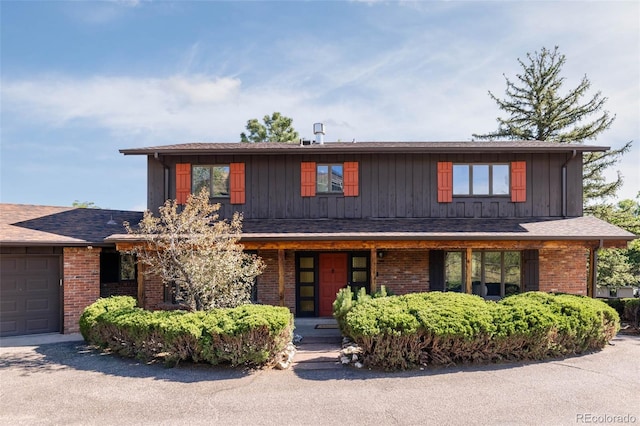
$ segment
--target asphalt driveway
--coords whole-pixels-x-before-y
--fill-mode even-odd
[[[197,365],[181,365],[175,368],[146,364],[92,351],[80,341],[0,348],[0,425],[72,424],[139,424],[310,425],[339,424],[412,425],[505,424],[554,425],[640,423],[640,337],[620,336],[602,351],[578,357],[535,363],[456,367],[397,373],[387,373],[349,368],[317,370],[251,372]]]

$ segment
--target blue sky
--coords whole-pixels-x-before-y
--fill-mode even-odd
[[[0,202],[68,206],[75,200],[90,201],[103,208],[142,210],[146,205],[146,165],[144,157],[124,157],[117,149],[189,142],[237,142],[247,120],[277,111],[293,118],[300,135],[311,139],[313,122],[326,123],[326,141],[442,141],[469,141],[472,134],[495,130],[500,112],[486,91],[502,96],[505,88],[504,75],[513,78],[520,70],[517,60],[530,52],[557,45],[568,59],[563,72],[567,87],[575,87],[585,73],[592,83],[591,95],[598,91],[608,98],[606,109],[618,116],[612,127],[593,144],[617,147],[632,139],[635,146],[618,167],[626,181],[619,198],[634,198],[640,188],[640,2],[620,2],[359,2],[192,2],[120,1],[88,2],[0,2],[1,50],[1,164]]]

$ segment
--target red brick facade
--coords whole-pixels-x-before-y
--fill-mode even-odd
[[[96,301],[100,295],[100,248],[78,247],[65,247],[63,253],[63,333],[74,333],[79,331],[79,319],[85,307]]]
[[[257,287],[258,303],[280,306],[279,287],[278,256],[278,250],[261,250],[258,254],[265,263],[266,267],[263,273],[257,278]],[[285,274],[284,305],[294,313],[296,308],[295,275],[295,252],[290,250],[285,250]]]
[[[539,249],[539,290],[545,292],[562,292],[581,295],[587,295],[587,272],[588,250],[581,248],[564,248],[560,249]]]
[[[539,290],[547,292],[562,292],[586,295],[588,249],[575,247],[569,247],[560,249],[539,249]],[[383,252],[383,256],[377,259],[377,289],[384,285],[393,294],[400,295],[415,292],[425,292],[430,290],[429,279],[429,250],[389,250]],[[258,254],[266,264],[263,274],[258,277],[257,284],[258,304],[281,305],[279,287],[278,250],[260,250]],[[284,300],[281,304],[287,307],[294,313],[296,312],[296,250],[285,250],[284,269]],[[167,309],[164,299],[164,287],[160,279],[144,277],[144,299],[143,306],[147,309]]]
[[[399,295],[416,292],[425,292],[429,290],[428,251],[402,250],[398,251],[389,251],[383,252],[383,257],[377,260],[377,272],[378,270],[377,285],[378,290],[383,285],[394,294]]]

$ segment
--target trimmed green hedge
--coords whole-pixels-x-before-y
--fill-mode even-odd
[[[601,348],[614,337],[619,328],[619,318],[615,310],[598,300],[574,295],[555,295],[538,292],[524,293],[508,297],[497,303],[485,300],[477,296],[458,293],[429,292],[366,300],[352,304],[347,313],[338,302],[334,307],[340,314],[337,318],[343,331],[362,348],[365,361],[368,365],[390,369],[403,369],[423,365],[446,365],[462,363],[539,359],[580,353]]]
[[[125,356],[148,360],[159,358],[172,365],[184,360],[215,364],[246,365],[270,365],[292,340],[293,330],[293,316],[287,308],[263,305],[244,305],[236,308],[215,310],[204,312],[162,311],[148,311],[135,307],[135,298],[117,296],[99,300],[85,309],[80,320],[81,333],[87,342]]]

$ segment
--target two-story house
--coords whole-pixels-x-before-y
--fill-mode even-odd
[[[420,291],[456,291],[476,294],[494,300],[513,293],[534,290],[593,295],[598,248],[623,247],[636,236],[596,218],[583,216],[582,157],[585,152],[606,151],[609,147],[529,141],[504,142],[381,142],[288,144],[272,143],[194,143],[120,150],[123,154],[147,156],[148,182],[148,209],[155,212],[169,198],[185,204],[188,195],[207,187],[212,202],[221,204],[220,217],[229,219],[235,211],[244,214],[242,242],[246,250],[257,251],[268,267],[257,280],[257,302],[288,307],[298,316],[329,316],[336,292],[344,286],[363,287],[372,293],[383,285],[395,294]],[[171,301],[170,288],[138,271],[138,297],[146,308],[156,308]],[[132,236],[118,234],[106,239],[123,251],[138,243]]]

